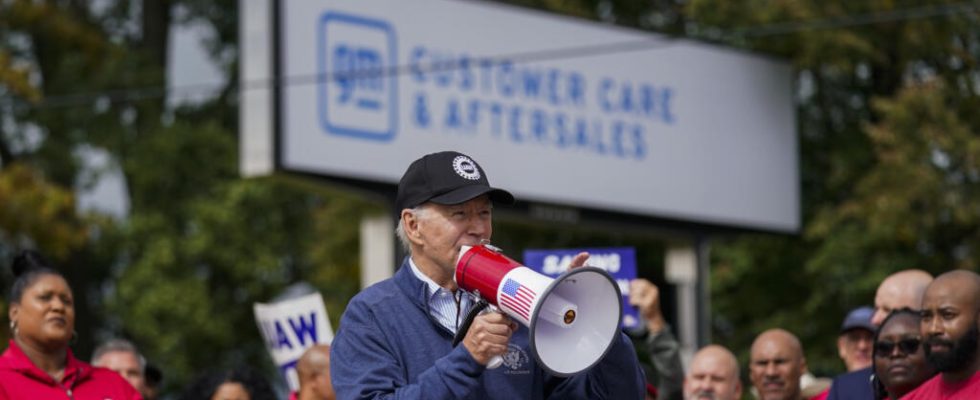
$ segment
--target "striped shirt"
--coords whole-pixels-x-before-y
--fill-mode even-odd
[[[470,296],[459,290],[454,293],[442,287],[436,283],[430,278],[419,270],[413,260],[409,256],[409,264],[414,275],[420,280],[425,283],[428,290],[428,303],[430,315],[441,325],[446,328],[451,332],[455,334],[458,326],[463,320],[472,303]]]

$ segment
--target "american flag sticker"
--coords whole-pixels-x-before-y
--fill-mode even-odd
[[[532,305],[536,296],[535,292],[527,287],[512,279],[507,278],[499,294],[498,301],[500,305],[505,306],[524,318],[525,320],[529,320]]]

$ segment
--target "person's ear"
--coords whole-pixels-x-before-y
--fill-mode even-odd
[[[837,346],[839,358],[843,360],[846,354],[846,339],[845,335],[840,335],[838,338],[837,342]]]
[[[19,303],[13,303],[9,305],[8,315],[8,319],[10,322],[12,333],[16,328],[18,323],[17,318],[19,311]]]
[[[411,243],[416,244],[420,244],[422,239],[421,229],[420,225],[421,223],[417,213],[409,209],[404,209],[401,215],[403,228],[405,231],[406,236]]]

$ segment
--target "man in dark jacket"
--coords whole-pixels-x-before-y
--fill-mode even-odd
[[[331,376],[338,399],[398,398],[403,399],[643,399],[643,377],[633,348],[627,336],[620,334],[604,357],[589,370],[566,378],[551,375],[532,357],[527,329],[499,313],[487,313],[476,317],[459,345],[453,348],[453,339],[473,300],[458,289],[454,279],[455,267],[462,245],[473,246],[490,239],[492,232],[492,203],[513,203],[513,195],[490,186],[485,172],[473,159],[460,153],[447,151],[427,155],[411,164],[399,183],[397,201],[400,217],[396,233],[410,253],[394,276],[364,290],[351,300],[343,316],[331,350]],[[503,367],[487,369],[487,363],[496,356],[503,356]],[[578,257],[578,264],[584,263],[584,257]]]
[[[638,308],[642,323],[639,328],[627,332],[638,352],[648,385],[647,399],[666,400],[681,400],[684,381],[684,372],[680,357],[680,345],[663,316],[660,304],[660,289],[648,280],[640,278],[630,282],[629,303]],[[655,397],[651,392],[655,390]]]

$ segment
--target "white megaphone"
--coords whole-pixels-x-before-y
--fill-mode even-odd
[[[476,294],[528,328],[531,351],[541,367],[555,376],[569,376],[590,368],[606,354],[619,332],[619,323],[622,312],[621,294],[612,277],[602,269],[591,267],[573,268],[553,280],[505,256],[491,246],[462,246],[455,273],[456,282],[461,289]]]

